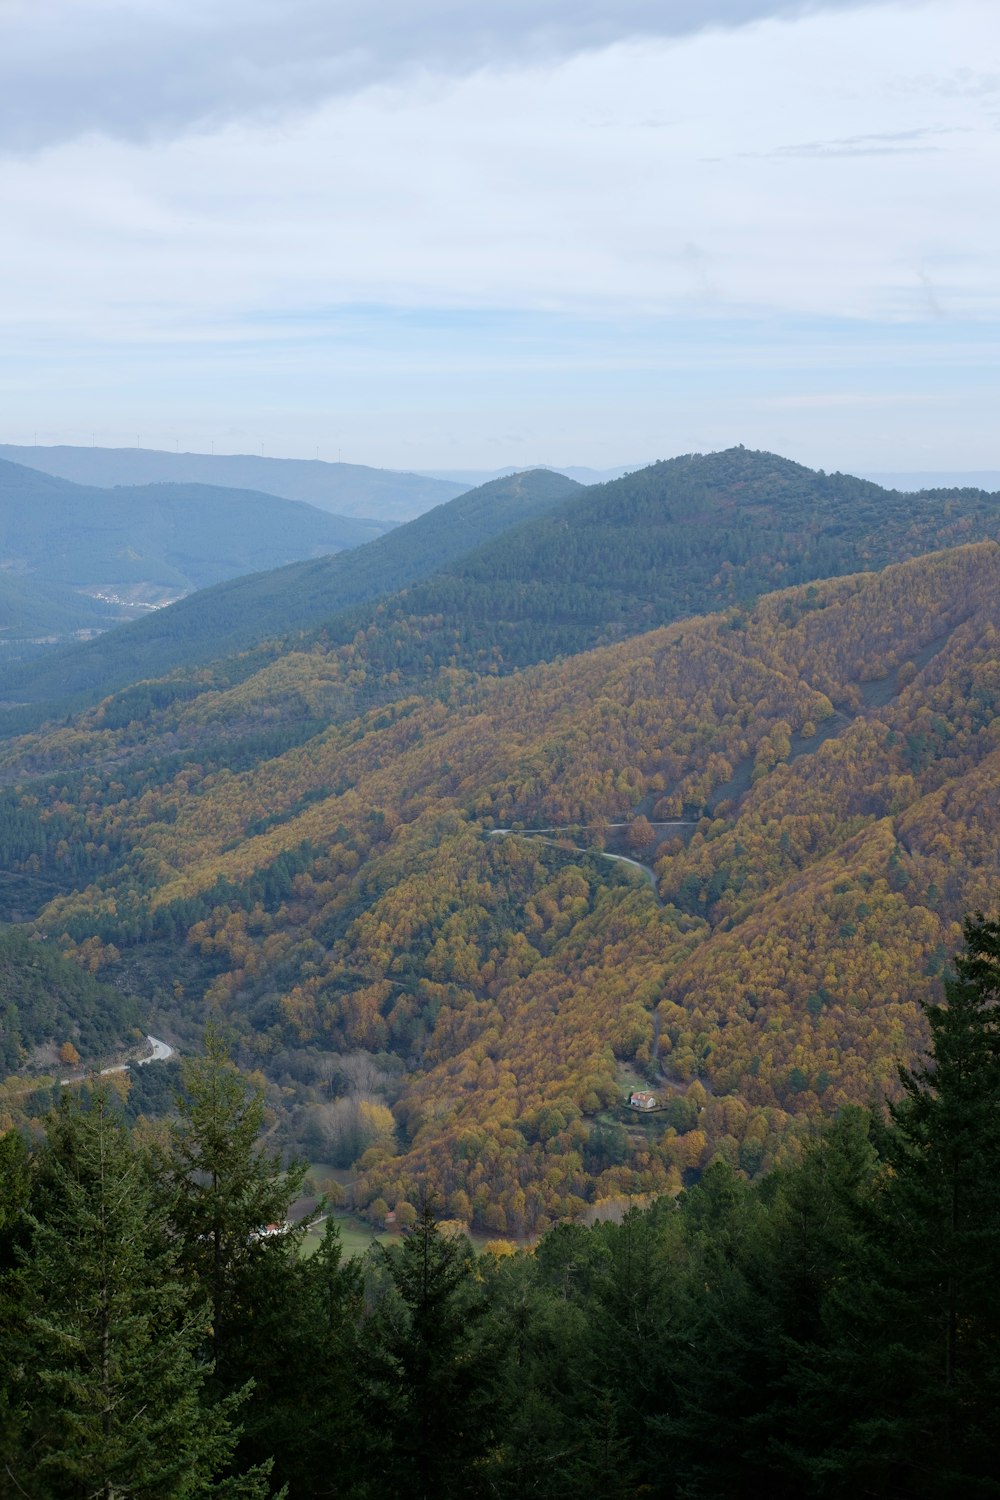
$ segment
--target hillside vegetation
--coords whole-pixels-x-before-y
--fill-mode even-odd
[[[11,594],[3,623],[6,643],[104,623],[235,575],[358,545],[386,529],[376,522],[332,516],[309,506],[258,493],[183,483],[95,490],[0,460],[0,564],[5,578],[29,596],[23,614],[16,610],[17,595]],[[85,597],[102,593],[116,609]]]
[[[128,631],[55,653],[46,661],[6,675],[4,691],[30,702],[108,693],[114,687],[212,661],[227,652],[256,650],[256,660],[269,659],[278,653],[269,643],[294,631],[315,628],[317,621],[400,588],[441,568],[451,559],[527,519],[536,518],[582,488],[573,481],[545,470],[499,479],[441,505],[414,520],[345,553],[299,562],[278,570],[230,579],[134,623]],[[247,675],[248,663],[227,663],[227,675]]]
[[[91,597],[63,584],[42,582],[26,574],[0,570],[0,667],[5,675],[16,661],[15,671],[22,671],[20,663],[26,658],[40,659],[45,648],[52,650],[55,642],[76,637],[82,639],[120,623],[135,611],[110,601]]]
[[[350,720],[338,651],[292,652],[239,684],[146,703],[139,720],[113,699],[64,728],[7,744],[0,840],[9,867],[64,886],[38,913],[38,928],[110,975],[129,965],[163,1013],[184,1020],[220,1013],[238,1032],[244,1055],[298,1092],[289,1068],[307,1055],[366,1053],[395,1078],[392,1115],[359,1159],[358,1203],[413,1201],[431,1184],[454,1215],[500,1232],[525,1232],[610,1197],[671,1188],[718,1156],[751,1174],[796,1157],[821,1116],[895,1085],[895,1058],[912,1056],[925,1040],[920,1005],[958,941],[962,912],[996,905],[1000,754],[1000,545],[985,541],[867,573],[802,585],[712,617],[681,622],[494,681],[445,670],[432,697],[405,697]],[[641,1124],[618,1108],[627,1081],[649,1081],[665,1106]],[[600,852],[621,821],[629,849],[655,871],[655,885]]]
[[[8,928],[0,931],[0,1063],[7,1074],[27,1063],[62,1071],[77,1063],[96,1064],[137,1039],[138,1008],[133,998],[98,980],[78,964],[70,962],[51,945],[41,943],[22,930]],[[0,1096],[0,1127],[5,1128],[11,1122]],[[64,1049],[61,1065],[59,1049]]]
[[[883,566],[891,561],[1000,532],[1000,497],[975,491],[905,496],[844,475],[820,475],[782,458],[741,449],[671,460],[558,501],[559,478],[544,471],[496,484],[524,483],[527,500],[542,496],[533,519],[512,527],[521,511],[505,504],[494,537],[471,551],[464,498],[421,519],[414,541],[423,565],[409,576],[420,580],[396,592],[411,528],[341,562],[261,576],[185,602],[124,636],[59,653],[47,669],[11,674],[4,696],[46,704],[48,713],[63,715],[82,701],[141,677],[172,676],[152,697],[180,697],[237,684],[270,661],[284,662],[290,652],[322,653],[326,660],[325,712],[344,719],[411,692],[440,692],[442,672],[462,671],[494,675],[619,639],[691,614],[750,604],[760,594],[785,584]],[[7,716],[8,729],[40,721],[40,709]],[[476,525],[482,529],[497,490],[487,485]],[[367,602],[357,603],[351,580],[359,563]]]

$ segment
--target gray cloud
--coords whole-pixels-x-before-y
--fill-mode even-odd
[[[25,151],[94,131],[130,140],[168,137],[246,117],[276,117],[414,70],[455,73],[525,61],[557,59],[635,36],[680,37],[713,27],[735,27],[768,17],[792,17],[816,11],[857,9],[877,0],[498,0],[489,4],[458,0],[167,0],[0,0],[0,147]]]

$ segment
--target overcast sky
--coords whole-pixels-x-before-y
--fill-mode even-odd
[[[996,413],[1000,386],[1000,4],[993,0],[781,4],[769,0],[189,0],[0,0],[0,440],[142,445],[332,458],[397,467],[628,463],[744,441],[831,469],[1000,468]]]

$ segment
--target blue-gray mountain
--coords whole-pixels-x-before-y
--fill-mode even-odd
[[[79,485],[0,459],[0,631],[6,644],[63,636],[76,631],[98,629],[230,577],[355,546],[385,532],[385,523],[335,516],[302,503],[260,493],[194,484],[163,484],[102,489]]]
[[[273,650],[267,643],[299,631],[315,630],[322,621],[399,590],[438,571],[478,545],[522,523],[537,518],[582,490],[574,481],[544,470],[498,480],[450,501],[353,551],[295,564],[273,571],[237,578],[202,591],[109,636],[51,653],[43,662],[24,663],[1,678],[3,695],[33,702],[99,695],[125,684],[203,663],[229,653]]]
[[[0,458],[11,460],[72,481],[100,487],[162,483],[201,484],[256,491],[304,502],[337,515],[379,519],[390,524],[408,520],[462,492],[481,480],[441,479],[348,463],[276,458],[256,455],[224,455],[170,452],[145,449],[60,446],[35,447],[0,444]]]

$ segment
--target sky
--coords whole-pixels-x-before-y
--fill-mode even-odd
[[[997,0],[789,3],[767,0],[117,0],[0,0],[0,441],[130,446],[334,459],[397,468],[629,464],[745,442],[824,468],[862,471],[1000,469],[1000,5]]]

